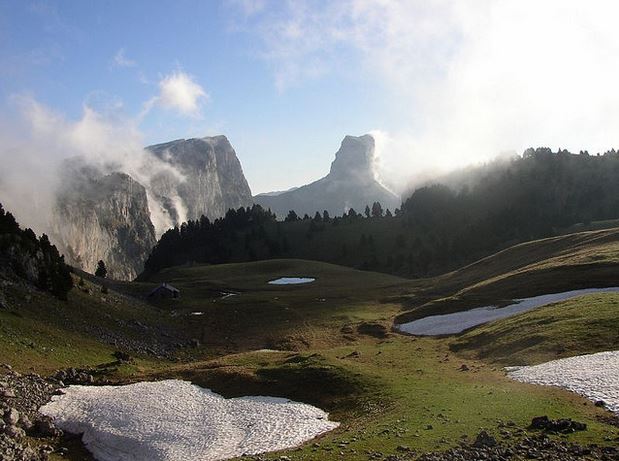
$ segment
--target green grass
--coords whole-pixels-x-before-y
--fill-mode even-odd
[[[606,230],[578,233],[534,241],[516,245],[451,273],[425,281],[426,285],[404,297],[407,310],[396,319],[397,323],[403,323],[430,315],[455,312],[481,306],[509,304],[514,299],[584,288],[614,286],[618,285],[617,273],[619,269],[619,228]]]
[[[12,313],[0,312],[0,348],[2,352],[2,362],[10,363],[22,372],[35,371],[42,373],[50,372],[59,368],[92,366],[112,360],[113,349],[82,335],[72,333],[50,325],[46,322],[22,318]]]
[[[117,349],[111,344],[97,340],[97,332],[115,338],[143,339],[144,332],[135,328],[135,322],[154,327],[163,324],[156,310],[149,306],[111,291],[107,294],[102,294],[99,286],[86,280],[83,287],[76,287],[70,292],[68,301],[60,301],[42,292],[26,289],[20,285],[14,285],[6,291],[9,309],[0,311],[0,348],[2,359],[21,371],[36,371],[40,373],[49,373],[59,368],[74,367],[91,367],[112,361],[112,353]]]
[[[342,451],[346,459],[368,459],[368,451],[395,455],[400,444],[418,451],[439,449],[457,445],[464,435],[472,440],[482,428],[497,434],[499,422],[514,421],[519,427],[526,427],[533,417],[544,414],[554,418],[569,417],[589,424],[588,432],[569,435],[570,441],[604,443],[604,437],[616,437],[617,430],[598,421],[605,412],[591,404],[583,405],[585,399],[558,389],[521,384],[508,379],[502,370],[477,360],[466,360],[471,372],[459,371],[463,361],[449,351],[447,339],[421,339],[393,336],[385,341],[362,339],[353,346],[345,346],[304,353],[253,352],[224,357],[209,361],[182,365],[144,375],[144,379],[182,378],[210,388],[228,397],[251,394],[275,395],[312,403],[329,411],[332,419],[343,423],[339,429],[320,438],[318,448],[309,442],[300,452],[293,450],[285,454],[294,459],[331,459]],[[342,441],[350,442],[341,446]]]
[[[559,358],[611,350],[619,350],[619,293],[601,293],[588,295],[544,307],[506,319],[499,320],[476,328],[458,337],[451,346],[452,350],[474,357],[488,360],[506,365],[524,365],[535,364]]]
[[[402,286],[410,283],[404,279],[384,274],[361,271],[325,263],[300,260],[270,260],[259,262],[208,266],[204,265],[184,266],[165,270],[158,274],[150,284],[131,285],[131,290],[138,286],[146,293],[159,282],[169,282],[181,290],[181,299],[157,301],[156,304],[169,323],[192,337],[199,339],[203,346],[202,350],[211,355],[267,348],[293,350],[301,350],[342,344],[349,334],[340,330],[345,324],[354,328],[365,322],[379,322],[390,328],[392,318],[400,308],[398,304],[384,300],[405,291]],[[268,281],[285,276],[304,276],[317,278],[310,284],[282,286],[269,285]],[[222,299],[223,292],[232,292],[238,295]],[[191,312],[204,312],[203,316],[192,316]]]
[[[483,428],[497,434],[499,422],[513,421],[524,428],[534,416],[568,417],[588,423],[588,431],[567,436],[572,441],[603,444],[618,437],[617,429],[600,421],[606,412],[574,394],[554,388],[521,384],[508,379],[501,366],[542,361],[564,356],[617,347],[617,309],[619,295],[595,295],[572,300],[481,327],[454,338],[412,338],[388,332],[396,315],[401,312],[400,300],[425,299],[425,303],[439,309],[458,301],[458,291],[480,283],[480,292],[473,290],[459,300],[470,303],[494,294],[495,281],[485,285],[479,279],[486,270],[483,264],[437,279],[410,281],[392,276],[302,260],[274,260],[261,262],[212,266],[187,266],[168,269],[148,283],[113,283],[114,290],[105,296],[88,280],[83,290],[74,289],[68,303],[57,302],[44,293],[33,292],[29,301],[17,288],[10,295],[11,311],[0,311],[0,349],[5,360],[21,370],[46,373],[60,367],[109,363],[113,347],[94,340],[87,327],[93,324],[122,336],[137,337],[140,331],[130,327],[135,321],[171,332],[181,338],[199,338],[203,344],[198,349],[184,349],[177,363],[143,357],[106,375],[121,383],[147,379],[181,378],[208,387],[228,397],[253,394],[281,396],[314,404],[330,412],[333,419],[342,423],[339,429],[286,454],[294,459],[368,459],[368,453],[395,454],[402,444],[418,451],[442,449],[457,445],[465,434],[470,440]],[[597,250],[603,264],[614,257],[613,237],[598,235],[597,244],[588,236],[572,237],[573,257],[566,242],[539,242],[534,245],[544,254],[534,261],[533,248],[516,249],[486,263],[496,269],[496,280],[520,280],[499,271],[535,273],[539,270],[569,270],[570,264],[587,255],[595,261]],[[180,288],[182,298],[147,304],[141,298],[163,280]],[[270,286],[267,281],[283,276],[315,276],[315,283],[295,286]],[[67,459],[83,459],[77,447]],[[234,292],[239,294],[222,300],[221,292]],[[194,311],[205,312],[199,317],[188,315]],[[471,371],[459,371],[464,362]],[[561,245],[550,252],[547,245]],[[258,351],[265,348],[279,350],[274,352]],[[544,342],[534,342],[542,334]]]

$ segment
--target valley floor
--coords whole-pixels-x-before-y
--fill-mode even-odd
[[[382,274],[363,272],[316,262],[289,260],[230,265],[181,267],[163,271],[147,283],[108,283],[109,292],[102,295],[97,279],[87,279],[72,291],[69,303],[61,303],[17,284],[7,287],[9,309],[0,310],[0,348],[3,360],[22,373],[36,372],[45,375],[71,366],[88,370],[96,382],[117,384],[179,378],[207,388],[228,398],[249,395],[284,397],[314,405],[330,413],[330,420],[342,422],[339,428],[297,449],[261,456],[265,459],[380,459],[414,459],[426,452],[448,450],[473,441],[484,430],[502,445],[517,444],[541,433],[527,428],[534,417],[569,418],[586,424],[588,430],[550,436],[551,440],[587,445],[616,446],[619,440],[619,428],[609,423],[613,415],[580,396],[561,389],[521,383],[508,378],[503,366],[536,364],[556,358],[619,348],[616,326],[619,315],[619,294],[607,293],[569,300],[475,328],[458,336],[437,338],[404,336],[392,331],[394,318],[407,309],[409,319],[419,310],[430,312],[438,300],[455,296],[465,275],[459,274],[457,290],[446,288],[440,293],[441,279],[412,281]],[[144,294],[165,280],[181,290],[181,298],[145,304]],[[89,455],[74,439],[45,439],[48,444],[69,449],[62,456],[53,452],[51,459],[89,459]],[[269,286],[268,280],[294,276],[316,278],[315,282],[296,286]],[[116,350],[123,350],[129,357],[112,356]]]

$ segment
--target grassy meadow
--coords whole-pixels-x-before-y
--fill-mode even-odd
[[[168,268],[147,282],[124,283],[107,281],[108,293],[101,293],[101,280],[86,277],[83,286],[75,286],[67,303],[15,286],[9,290],[11,309],[0,312],[0,344],[4,360],[21,371],[44,373],[70,366],[99,368],[99,377],[118,383],[174,378],[190,380],[229,397],[245,395],[275,395],[314,404],[330,412],[332,419],[342,423],[339,429],[286,454],[292,459],[366,459],[376,453],[384,455],[446,449],[473,437],[483,428],[501,438],[523,436],[510,425],[525,428],[534,416],[569,417],[587,423],[589,430],[563,437],[573,441],[603,444],[616,443],[619,429],[603,422],[608,413],[574,394],[559,389],[522,384],[507,379],[502,366],[536,363],[560,357],[616,348],[619,295],[601,294],[582,297],[488,324],[456,336],[437,338],[408,337],[392,331],[394,319],[444,310],[475,307],[475,302],[486,299],[498,302],[531,293],[525,278],[545,280],[548,291],[560,291],[568,283],[558,275],[574,270],[574,281],[586,282],[583,266],[615,267],[615,231],[599,231],[521,245],[452,273],[433,279],[412,280],[305,260],[279,260],[210,266],[196,265]],[[112,355],[123,343],[113,344],[116,337],[142,342],[150,337],[154,341],[195,342],[194,347],[182,346],[172,357],[136,352],[128,364],[115,363]],[[164,280],[181,290],[181,298],[149,302],[144,295]],[[283,276],[315,277],[315,282],[303,285],[275,286],[267,282]],[[65,459],[88,459],[88,455],[73,441]],[[499,298],[497,287],[512,282],[514,286]],[[282,453],[266,455],[276,460]],[[554,278],[543,271],[556,271]]]

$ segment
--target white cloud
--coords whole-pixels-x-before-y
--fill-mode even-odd
[[[73,121],[29,96],[13,97],[20,117],[12,121],[11,127],[0,124],[0,143],[3,147],[0,154],[3,167],[0,173],[0,196],[5,207],[15,213],[22,224],[33,228],[38,232],[50,233],[55,194],[61,180],[61,169],[67,159],[81,158],[104,174],[120,171],[128,174],[146,188],[151,216],[158,235],[174,224],[154,192],[162,178],[174,185],[184,181],[183,175],[171,165],[160,160],[144,149],[144,141],[136,120],[124,117],[111,109],[115,106],[115,100],[104,106],[109,108],[109,113],[104,113],[84,103],[82,115]],[[169,198],[177,204],[177,213],[184,217],[184,206],[176,196]]]
[[[388,135],[383,138],[383,160],[387,173],[414,175],[484,160],[507,150],[521,151],[530,145],[599,151],[619,146],[619,93],[615,90],[619,75],[619,36],[616,31],[619,4],[611,0],[580,1],[576,0],[488,0],[476,2],[449,0],[343,0],[336,2],[299,1],[280,3],[254,17],[253,30],[263,42],[262,56],[273,66],[274,81],[279,89],[302,84],[305,80],[337,74],[357,73],[373,82],[389,101],[400,122],[397,126],[385,126],[377,119],[375,125]]]
[[[190,116],[199,116],[201,107],[204,102],[208,101],[209,96],[201,86],[189,75],[183,72],[178,71],[162,78],[159,83],[160,94],[154,101],[154,103],[164,108],[173,110],[183,115]]]
[[[112,60],[113,65],[117,67],[134,67],[137,65],[136,61],[128,58],[125,54],[125,48],[120,48],[114,56]]]

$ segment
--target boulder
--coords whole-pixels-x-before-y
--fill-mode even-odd
[[[477,436],[473,446],[477,448],[490,447],[496,447],[497,443],[496,439],[486,431],[482,430]]]

